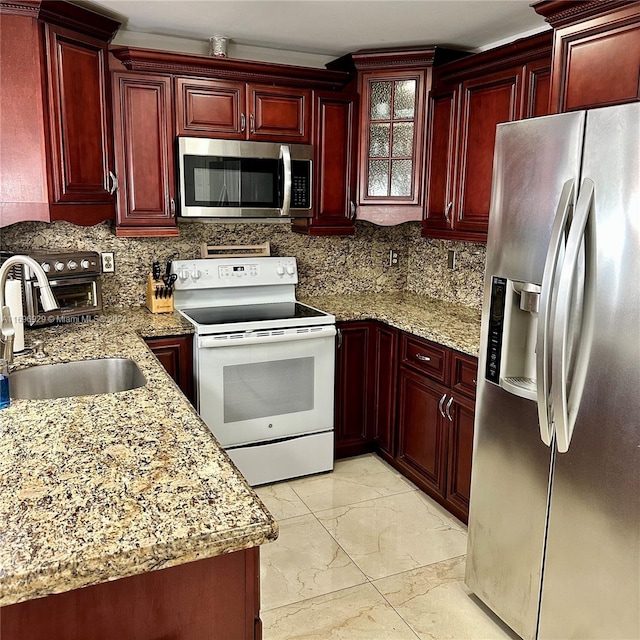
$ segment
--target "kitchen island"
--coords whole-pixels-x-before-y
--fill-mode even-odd
[[[81,593],[116,582],[124,583],[149,572],[164,576],[162,570],[173,571],[244,553],[278,537],[278,525],[242,477],[199,416],[144,343],[141,337],[191,331],[178,315],[154,316],[141,309],[131,312],[112,312],[92,322],[51,327],[28,332],[27,339],[44,338],[47,356],[41,361],[30,355],[17,358],[16,368],[91,358],[122,357],[134,359],[148,382],[144,387],[116,393],[44,400],[16,400],[0,414],[0,540],[0,596],[2,637],[11,638],[7,625],[19,623],[19,608],[51,594]],[[258,572],[257,553],[238,565],[245,568]],[[182,604],[178,593],[173,593],[176,608]],[[172,581],[176,585],[185,579],[182,574]],[[205,574],[216,572],[212,563]],[[113,625],[127,622],[113,619]],[[208,603],[202,602],[203,615]]]

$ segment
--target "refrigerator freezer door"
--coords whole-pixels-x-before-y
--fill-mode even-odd
[[[473,458],[466,579],[466,583],[485,603],[523,638],[535,638],[539,602],[547,510],[551,451],[540,439],[536,401],[514,395],[486,379],[491,311],[491,289],[493,276],[523,283],[541,284],[554,219],[565,183],[572,180],[578,185],[584,124],[584,111],[499,125],[497,133],[486,267]]]
[[[640,218],[640,103],[588,111],[582,177],[593,180],[597,271],[595,298],[596,313],[588,372],[572,438],[567,453],[557,455],[550,508],[547,551],[544,575],[539,637],[543,639],[572,638],[605,640],[640,638]]]

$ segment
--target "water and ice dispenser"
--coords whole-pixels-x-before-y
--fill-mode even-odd
[[[513,394],[532,400],[536,400],[536,345],[540,292],[541,288],[538,284],[521,282],[494,276],[492,280],[491,301],[485,377]]]

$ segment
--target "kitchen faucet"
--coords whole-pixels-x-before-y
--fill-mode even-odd
[[[15,331],[9,307],[5,305],[5,287],[10,267],[18,264],[23,264],[32,270],[38,282],[42,307],[45,312],[51,311],[58,308],[58,304],[52,291],[45,273],[37,261],[30,257],[23,255],[16,255],[8,258],[0,268],[0,311],[1,315],[0,334],[0,347],[2,351],[2,357],[9,362],[13,362],[13,347]]]

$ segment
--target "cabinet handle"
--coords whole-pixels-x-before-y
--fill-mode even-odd
[[[451,220],[449,214],[453,205],[453,201],[449,202],[445,209],[444,214],[447,223],[450,224]]]
[[[240,131],[243,133],[245,132],[246,126],[246,117],[244,113],[241,113],[241,127]]]
[[[338,327],[337,332],[337,347],[339,350],[342,346],[343,337],[341,331]]]
[[[449,420],[451,422],[453,422],[453,419],[450,413],[450,409],[452,404],[454,400],[453,395],[449,400],[445,408],[446,416]]]
[[[444,412],[443,409],[443,405],[446,398],[446,394],[443,394],[439,402],[438,408],[443,418],[445,418],[446,417]]]
[[[477,381],[474,377],[473,382],[474,383],[472,384],[477,385]]]
[[[255,119],[254,114],[250,114],[250,131],[251,133],[255,133],[256,132],[255,125]]]
[[[356,219],[356,206],[354,202],[352,201],[351,200],[350,205],[351,221],[355,221]]]
[[[170,198],[170,213],[172,216],[175,215],[175,202],[174,198]]]
[[[109,171],[110,186],[108,190],[109,194],[112,195],[114,194],[117,188],[117,179],[115,175],[112,171]]]
[[[431,357],[426,356],[419,353],[416,353],[414,357],[417,359],[422,361],[427,362],[431,361]]]

